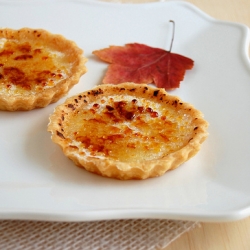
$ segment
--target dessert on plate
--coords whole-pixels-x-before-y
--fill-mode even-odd
[[[87,58],[84,58],[82,49],[77,46],[75,42],[68,40],[61,35],[53,34],[45,30],[39,29],[24,28],[16,30],[5,28],[0,30],[0,110],[14,111],[19,110],[28,110],[45,107],[49,104],[57,101],[67,93],[78,82],[80,78],[86,71],[85,63]]]
[[[208,135],[207,129],[208,125],[201,112],[197,110],[190,104],[183,102],[178,97],[170,95],[163,89],[152,87],[145,84],[123,83],[117,85],[109,84],[100,85],[92,89],[69,98],[62,104],[56,107],[54,112],[50,117],[48,128],[52,135],[52,140],[61,147],[65,155],[73,161],[77,166],[82,167],[91,172],[104,176],[123,180],[132,179],[144,179],[163,175],[167,171],[176,168],[196,154],[200,149],[201,145]]]

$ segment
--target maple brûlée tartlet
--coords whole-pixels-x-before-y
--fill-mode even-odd
[[[45,30],[37,29],[23,28],[19,30],[7,29],[0,29],[0,110],[14,111],[17,110],[29,110],[44,107],[51,103],[58,101],[63,96],[78,82],[80,78],[86,71],[85,63],[87,59],[83,57],[83,51],[72,41],[68,40],[61,35],[53,34]]]
[[[61,147],[65,155],[73,161],[76,165],[84,168],[89,171],[103,176],[120,179],[143,179],[162,175],[167,171],[175,168],[186,161],[198,152],[202,142],[206,139],[208,123],[203,118],[203,114],[191,105],[183,102],[177,97],[169,95],[164,89],[155,88],[144,84],[124,83],[117,85],[110,84],[98,86],[90,90],[69,98],[62,104],[56,107],[54,112],[50,117],[48,128],[52,135],[52,140]]]

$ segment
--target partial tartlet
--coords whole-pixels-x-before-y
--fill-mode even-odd
[[[68,40],[61,35],[56,34],[52,34],[46,30],[38,29],[23,28],[19,30],[7,29],[0,29],[0,110],[14,111],[19,110],[29,110],[44,107],[51,103],[58,101],[62,97],[78,82],[80,78],[86,71],[85,64],[87,60],[83,56],[83,50],[78,47],[75,42]]]
[[[73,161],[77,166],[82,167],[89,171],[103,176],[125,180],[130,179],[144,179],[163,175],[166,171],[176,168],[196,154],[200,149],[202,143],[208,135],[207,129],[208,124],[204,119],[202,113],[189,104],[181,101],[178,97],[169,95],[164,89],[155,88],[143,84],[124,83],[117,85],[108,84],[100,86],[67,99],[65,103],[58,106],[50,117],[48,128],[52,135],[52,140],[61,147],[65,155]]]

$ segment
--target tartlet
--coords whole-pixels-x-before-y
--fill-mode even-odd
[[[181,101],[178,97],[170,95],[163,89],[148,86],[144,84],[123,83],[118,85],[106,84],[98,86],[92,89],[69,98],[62,104],[56,107],[53,114],[51,114],[48,130],[52,133],[51,140],[61,147],[65,155],[73,161],[77,166],[85,168],[87,171],[108,177],[125,180],[132,179],[144,179],[163,175],[166,171],[176,168],[196,154],[200,149],[201,144],[208,136],[207,128],[208,124],[202,113],[189,104]]]
[[[0,30],[0,110],[14,111],[19,110],[28,110],[45,107],[49,104],[57,101],[67,93],[78,82],[80,78],[86,71],[85,64],[87,60],[83,55],[83,50],[78,47],[75,42],[68,40],[61,35],[51,33],[45,30],[37,29],[24,28],[17,30],[6,28]]]

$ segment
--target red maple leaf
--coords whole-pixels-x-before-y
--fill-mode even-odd
[[[110,64],[103,80],[104,83],[118,84],[124,82],[147,83],[153,83],[158,87],[168,89],[178,88],[181,82],[184,78],[185,71],[191,69],[194,64],[193,60],[184,56],[161,49],[151,47],[143,44],[133,43],[122,46],[112,46],[99,50],[93,51],[93,54],[100,58],[102,60]]]

